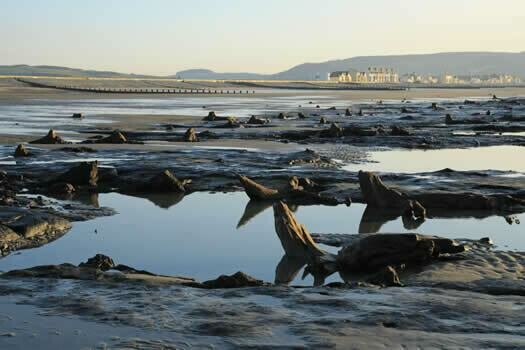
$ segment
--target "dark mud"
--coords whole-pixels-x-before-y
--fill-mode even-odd
[[[525,345],[525,331],[522,325],[522,286],[519,280],[500,279],[496,289],[496,280],[490,280],[490,275],[502,269],[490,268],[486,271],[487,277],[466,282],[453,281],[425,280],[426,275],[447,271],[447,265],[460,270],[470,265],[470,270],[481,261],[476,256],[484,256],[483,263],[493,259],[510,260],[476,247],[465,261],[443,262],[434,269],[416,274],[409,287],[384,289],[364,284],[359,285],[350,283],[333,287],[309,288],[296,288],[284,286],[264,286],[218,290],[196,289],[182,286],[129,281],[122,283],[89,280],[68,282],[52,279],[3,279],[0,294],[13,302],[33,308],[39,313],[38,318],[9,313],[10,307],[4,308],[6,315],[0,322],[6,333],[13,333],[12,337],[0,337],[0,344],[8,345],[14,341],[29,345],[36,339],[45,340],[49,333],[36,319],[40,318],[55,329],[54,337],[64,338],[72,331],[67,324],[73,323],[86,332],[96,325],[108,327],[112,330],[92,333],[84,340],[91,346],[103,342],[111,347],[162,348],[183,348],[213,346],[230,349],[243,348],[272,348],[277,346],[288,348],[377,348],[405,346],[414,347],[453,347],[462,346],[481,348],[521,347]],[[19,317],[24,317],[25,324],[17,324]],[[70,321],[66,323],[55,321],[64,318]],[[31,338],[24,334],[34,334]]]
[[[285,200],[293,210],[295,205],[368,203],[358,230],[360,235],[315,234],[315,242],[340,247],[379,231],[385,223],[401,216],[406,229],[415,230],[427,219],[501,216],[511,224],[516,218],[512,215],[525,212],[525,174],[513,171],[490,170],[490,159],[485,170],[457,171],[449,168],[431,172],[379,174],[386,187],[398,194],[404,205],[375,206],[362,191],[357,172],[345,170],[345,164],[366,162],[367,151],[376,147],[435,149],[506,145],[525,146],[525,101],[521,99],[494,99],[457,102],[412,102],[362,103],[334,108],[313,105],[268,113],[255,113],[255,117],[202,120],[205,115],[175,124],[162,122],[128,129],[86,124],[66,126],[65,131],[79,133],[82,145],[69,143],[53,133],[43,140],[58,147],[32,144],[25,156],[14,159],[15,147],[2,147],[0,246],[2,255],[52,242],[67,233],[73,222],[114,214],[114,210],[98,207],[97,194],[113,192],[149,199],[161,207],[172,207],[190,193],[245,191],[238,177],[242,175],[281,195],[262,201],[252,198],[237,225],[244,225],[278,200]],[[432,259],[432,263],[396,268],[404,288],[381,288],[372,280],[339,270],[340,282],[312,288],[285,286],[309,261],[288,259],[286,253],[276,267],[276,285],[243,274],[225,275],[203,283],[189,278],[167,276],[116,264],[109,269],[69,264],[42,266],[3,274],[0,293],[10,308],[15,302],[47,317],[63,319],[56,326],[65,329],[64,318],[83,323],[113,326],[115,334],[105,331],[83,340],[90,347],[96,340],[115,347],[174,348],[214,346],[222,348],[334,348],[433,347],[524,347],[525,331],[522,325],[525,256],[522,252],[494,251],[487,241],[459,240],[468,250]],[[18,339],[18,333],[45,332],[32,317],[24,327],[7,317],[0,322],[6,333],[0,340],[0,347],[17,343],[34,347],[35,339]],[[280,142],[284,148],[248,149],[198,147],[211,140]],[[405,201],[418,201],[426,210],[423,216],[406,215]],[[163,151],[146,148],[152,142],[187,146]],[[310,191],[309,197],[291,195],[290,186]],[[158,193],[171,193],[169,200]],[[45,334],[34,338],[46,340]],[[110,147],[116,144],[133,147]]]
[[[443,102],[437,105],[426,102],[412,102],[364,103],[337,108],[315,107],[310,105],[302,106],[294,110],[269,112],[249,118],[219,117],[213,120],[206,119],[176,124],[160,124],[157,130],[120,130],[128,139],[136,141],[185,141],[184,134],[188,128],[193,128],[198,134],[201,141],[213,139],[270,140],[314,144],[341,143],[362,146],[389,147],[415,149],[435,149],[504,145],[524,145],[525,141],[521,133],[525,132],[525,102],[520,99],[496,99],[483,101]],[[109,134],[114,131],[108,126],[90,130],[85,128],[83,132],[97,134]]]

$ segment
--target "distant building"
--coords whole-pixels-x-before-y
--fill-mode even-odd
[[[338,71],[329,73],[328,77],[329,81],[340,83],[399,83],[399,76],[393,69],[389,68],[375,68],[370,67],[367,72],[361,72],[356,70],[342,71]]]
[[[346,83],[351,83],[352,81],[352,77],[351,72],[345,71],[337,71],[335,72],[331,72],[329,75],[329,80],[333,82]]]
[[[399,75],[395,72],[393,68],[373,67],[369,67],[367,74],[367,79],[369,83],[399,83]]]

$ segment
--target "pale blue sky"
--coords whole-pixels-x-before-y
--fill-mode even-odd
[[[284,0],[19,0],[0,0],[0,64],[42,64],[154,74],[172,74],[182,69],[195,68],[208,68],[218,71],[245,71],[271,73],[286,69],[296,64],[365,55],[424,53],[448,51],[525,51],[525,0]]]

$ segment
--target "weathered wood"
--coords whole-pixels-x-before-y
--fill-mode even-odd
[[[320,249],[314,241],[304,225],[300,224],[286,204],[280,201],[273,205],[274,211],[275,229],[285,253],[290,256],[313,258],[327,254],[326,252]]]
[[[257,200],[275,200],[282,199],[283,195],[277,190],[268,188],[264,186],[257,183],[249,178],[245,176],[240,175],[239,180],[244,188],[246,193],[250,199]]]

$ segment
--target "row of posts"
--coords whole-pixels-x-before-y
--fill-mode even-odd
[[[109,93],[146,93],[169,94],[249,94],[253,94],[256,92],[253,90],[239,90],[199,89],[148,89],[114,88],[94,88],[84,87],[67,86],[63,87],[55,87],[62,89],[80,91],[92,92]]]

